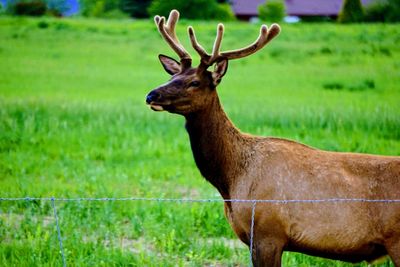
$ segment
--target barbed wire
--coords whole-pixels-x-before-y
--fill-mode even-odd
[[[0,202],[5,201],[51,201],[57,232],[57,236],[59,243],[60,252],[62,259],[62,263],[63,267],[67,267],[67,263],[63,247],[62,237],[55,203],[56,201],[63,202],[97,201],[101,202],[112,201],[154,201],[159,202],[202,203],[221,202],[228,203],[226,202],[245,203],[251,203],[252,207],[250,231],[249,258],[249,267],[253,266],[252,261],[254,241],[254,225],[256,205],[259,203],[282,204],[307,203],[344,203],[348,202],[357,203],[400,203],[400,199],[378,199],[356,198],[338,198],[316,199],[239,199],[227,199],[217,198],[203,199],[181,198],[163,198],[141,197],[80,197],[76,198],[50,197],[0,197]]]
[[[57,212],[55,204],[55,199],[53,198],[51,198],[52,208],[53,206],[53,212],[55,219],[57,231],[57,233],[60,249],[61,255],[62,257],[63,267],[66,267],[66,261],[63,246],[61,234],[61,231],[58,220]]]
[[[254,225],[255,211],[257,202],[252,202],[252,210],[251,217],[250,234],[250,243],[249,247],[250,253],[249,257],[250,256],[249,260],[250,264],[249,266],[251,267],[252,265],[253,248],[254,230]]]
[[[225,199],[217,198],[203,199],[181,198],[159,198],[137,197],[99,197],[101,198],[93,197],[65,198],[48,197],[0,197],[0,201],[20,201],[24,200],[29,201],[35,201],[39,200],[48,201],[63,201],[67,202],[70,201],[74,202],[79,201],[149,201],[172,202],[239,202],[250,203],[254,202],[261,203],[274,203],[278,204],[297,203],[310,203],[333,202],[355,202],[378,203],[400,203],[400,199],[378,199],[356,198],[338,198],[316,199]]]

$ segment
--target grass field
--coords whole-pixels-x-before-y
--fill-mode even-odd
[[[2,17],[0,21],[0,197],[133,197],[219,198],[217,191],[200,176],[193,161],[183,118],[176,115],[152,112],[144,104],[145,94],[168,79],[157,59],[159,53],[175,56],[161,39],[151,21],[54,20]],[[262,51],[246,59],[230,62],[229,70],[218,90],[223,104],[232,121],[243,131],[259,135],[285,137],[327,150],[400,155],[400,25],[366,25],[300,24],[284,25],[281,35]],[[236,239],[224,217],[222,203],[92,202],[56,202],[68,266],[248,266],[248,249]],[[49,201],[13,202],[0,201],[0,266],[53,266],[62,264],[51,205]],[[227,24],[222,49],[231,49],[246,45],[258,35],[258,26],[235,22]],[[284,266],[351,266],[345,263],[325,260],[294,253],[285,253]],[[201,43],[210,49],[215,33],[215,22],[194,22]],[[190,47],[184,28],[193,22],[182,21],[177,31],[182,42]],[[378,266],[394,266],[389,260]]]

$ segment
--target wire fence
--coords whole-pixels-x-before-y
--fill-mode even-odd
[[[376,199],[354,198],[339,198],[317,199],[293,199],[283,200],[265,199],[261,200],[257,199],[221,199],[217,198],[207,199],[173,198],[156,198],[134,197],[125,197],[117,198],[113,197],[95,198],[88,198],[84,197],[78,198],[68,198],[46,197],[17,197],[13,198],[5,197],[0,197],[0,202],[9,201],[50,201],[52,207],[57,231],[57,235],[62,262],[63,267],[67,267],[67,262],[63,246],[63,239],[61,233],[61,228],[59,223],[59,219],[57,214],[56,201],[61,202],[95,201],[101,202],[102,201],[146,201],[169,202],[186,203],[184,202],[200,203],[221,202],[252,203],[249,248],[249,266],[253,266],[252,261],[252,254],[254,243],[254,229],[256,206],[259,203],[281,204],[304,203],[384,203],[388,204],[395,203],[400,203],[400,199]]]

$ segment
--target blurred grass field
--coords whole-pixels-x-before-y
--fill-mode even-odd
[[[2,17],[0,21],[0,197],[131,197],[219,198],[217,191],[200,176],[193,160],[183,118],[176,115],[151,112],[144,103],[145,94],[169,78],[156,58],[159,53],[175,56],[161,38],[151,21],[114,21],[71,19],[35,19]],[[284,25],[280,36],[260,52],[248,58],[230,62],[228,72],[218,90],[223,104],[230,118],[243,131],[258,135],[290,138],[321,149],[391,155],[400,155],[400,25],[372,24],[368,25],[299,24]],[[91,202],[56,202],[68,266],[247,266],[248,250],[234,235],[224,217],[222,203],[217,203]],[[0,201],[0,266],[55,266],[61,263],[51,204],[45,201],[13,202]],[[259,26],[235,22],[227,23],[222,50],[234,49],[252,42],[258,33]],[[194,24],[200,42],[210,49],[215,35],[216,22],[181,21],[178,30],[180,39],[198,60],[190,46],[185,30],[187,25]],[[345,263],[325,260],[294,253],[285,253],[284,266],[351,266]],[[394,266],[389,260],[378,266]]]

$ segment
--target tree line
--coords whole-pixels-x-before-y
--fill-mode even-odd
[[[207,19],[230,20],[234,19],[235,17],[227,0],[175,0],[171,1],[159,0],[78,0],[79,4],[79,15],[87,17],[121,18],[125,17],[146,18],[159,14],[164,16],[168,15],[170,10],[175,9],[180,10],[183,18],[192,19]],[[69,0],[6,0],[6,13],[14,15],[22,15],[35,16],[50,15],[61,16],[67,12],[69,8]]]
[[[201,19],[206,20],[210,19],[226,21],[236,19],[229,4],[229,0],[119,0],[79,0],[79,15],[87,17],[118,18],[134,17],[135,18],[146,18],[151,17],[157,14],[167,16],[172,9],[177,9],[180,11],[182,18],[191,19]],[[372,22],[400,22],[400,0],[376,0],[371,4],[365,7],[361,4],[361,0],[343,0],[342,9],[338,15],[338,22],[345,23]],[[14,15],[22,15],[39,16],[44,15],[63,16],[69,9],[69,0],[6,0],[6,10],[2,12],[8,13]],[[260,20],[278,22],[282,21],[286,15],[285,6],[285,0],[267,0],[258,7],[258,16]],[[330,18],[313,16],[301,18],[305,21],[322,21],[331,20]]]

